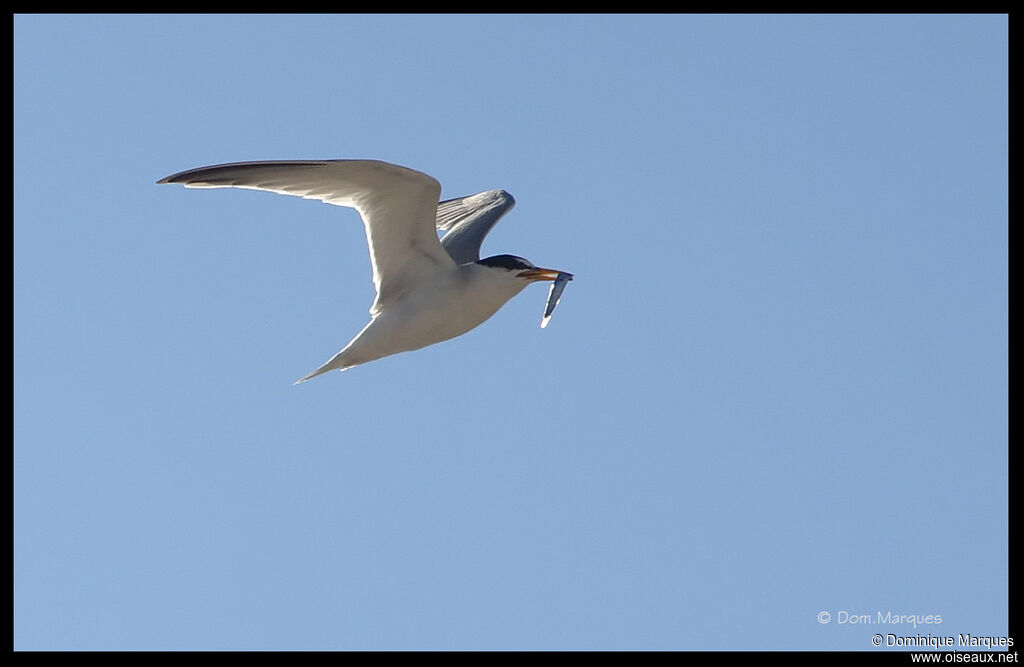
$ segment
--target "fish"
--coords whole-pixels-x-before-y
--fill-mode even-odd
[[[560,271],[555,280],[552,282],[543,316],[540,324],[541,328],[545,328],[549,322],[552,313],[559,302],[561,295],[569,281],[573,280],[574,275]]]

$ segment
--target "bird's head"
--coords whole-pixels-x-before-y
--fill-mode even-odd
[[[526,282],[545,281],[554,281],[561,272],[557,270],[538,267],[524,258],[512,255],[504,254],[482,259],[475,263],[493,270],[504,272],[509,276]]]

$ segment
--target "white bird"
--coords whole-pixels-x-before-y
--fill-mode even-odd
[[[376,160],[324,160],[320,161],[270,161],[235,163],[197,168],[162,178],[157,184],[175,183],[194,188],[238,187],[292,195],[356,209],[362,218],[369,249],[376,298],[370,309],[371,320],[342,350],[313,372],[298,380],[297,384],[332,370],[344,370],[387,356],[428,346],[459,336],[480,325],[529,284],[536,281],[554,281],[563,271],[541,268],[520,257],[506,254],[480,259],[479,250],[486,235],[515,202],[510,194],[500,189],[438,203],[441,187],[437,180],[421,172]],[[439,240],[437,230],[447,231]]]

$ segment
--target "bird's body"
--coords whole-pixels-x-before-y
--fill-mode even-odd
[[[433,280],[421,283],[391,306],[380,311],[352,341],[328,362],[302,380],[306,380],[333,369],[344,369],[397,353],[418,349],[462,335],[483,323],[526,286],[526,282],[509,280],[470,262],[452,270],[439,271]]]
[[[505,191],[495,190],[438,203],[440,184],[428,175],[389,163],[367,160],[330,160],[324,161],[251,162],[205,167],[169,176],[157,183],[180,183],[188,187],[235,187],[263,190],[321,200],[327,203],[356,208],[364,222],[377,296],[371,308],[371,320],[341,351],[299,383],[334,369],[343,370],[387,356],[428,346],[464,334],[489,318],[532,281],[553,280],[562,272],[539,268],[526,260],[506,254],[479,260],[479,248],[485,236],[515,202]],[[440,241],[435,229],[447,231]]]

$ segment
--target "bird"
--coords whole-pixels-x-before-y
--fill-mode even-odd
[[[367,241],[376,296],[369,311],[372,319],[338,353],[294,384],[299,384],[333,370],[342,371],[399,353],[420,349],[461,335],[479,326],[531,283],[573,278],[571,273],[539,267],[523,257],[504,253],[480,259],[480,248],[489,231],[516,203],[506,190],[492,190],[439,202],[441,185],[435,178],[413,169],[378,160],[334,159],[239,162],[194,168],[162,178],[156,184],[180,184],[190,188],[243,188],[290,195],[355,209],[361,217]]]

